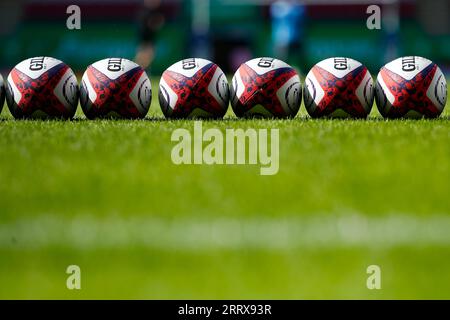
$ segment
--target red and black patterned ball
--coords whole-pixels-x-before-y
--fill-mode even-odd
[[[144,69],[135,63],[126,59],[118,58],[109,58],[97,62],[88,67],[82,78],[80,99],[82,108],[87,118],[91,119],[102,118],[118,118],[135,119],[144,118],[147,114],[150,107],[152,95],[151,83]]]

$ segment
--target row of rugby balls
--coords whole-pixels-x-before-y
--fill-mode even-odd
[[[447,96],[447,86],[445,77],[437,65],[424,58],[411,56],[400,58],[384,66],[378,75],[376,87],[367,68],[359,62],[348,58],[329,58],[315,65],[307,76],[303,87],[297,72],[285,62],[271,58],[257,58],[242,64],[234,76],[230,87],[222,70],[215,64],[207,60],[195,58],[183,60],[173,65],[163,73],[160,83],[159,98],[161,108],[166,118],[222,118],[227,111],[230,100],[234,113],[239,117],[255,117],[278,118],[294,117],[298,113],[303,96],[307,111],[313,118],[328,117],[343,117],[366,118],[371,111],[374,98],[381,114],[386,118],[419,117],[435,118],[441,114],[446,104]],[[20,62],[7,77],[6,98],[11,114],[16,118],[73,118],[80,100],[83,111],[88,119],[117,117],[131,119],[144,118],[148,112],[152,97],[151,82],[143,69],[132,61],[119,58],[112,58],[99,61],[88,67],[79,86],[75,74],[67,65],[56,59],[48,57],[37,57]],[[5,96],[3,81],[0,75],[0,109],[3,104]]]

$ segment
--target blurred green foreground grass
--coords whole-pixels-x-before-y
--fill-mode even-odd
[[[226,121],[203,122],[204,128],[280,128],[280,172],[275,176],[259,176],[259,166],[175,166],[171,161],[171,133],[179,127],[193,131],[193,121],[165,121],[154,103],[149,119],[142,121],[85,121],[82,116],[72,122],[14,121],[4,107],[0,131],[0,298],[94,298],[145,299],[254,298],[258,299],[353,298],[450,298],[450,205],[449,196],[450,166],[450,105],[439,120],[384,121],[374,112],[370,121],[310,120],[302,113],[297,119],[285,121],[253,120],[237,121],[229,115]],[[66,267],[73,264],[80,265],[82,273],[82,291],[71,291],[66,288]],[[366,267],[374,263],[382,268],[382,289],[373,291],[366,289]]]

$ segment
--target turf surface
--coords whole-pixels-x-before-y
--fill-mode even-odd
[[[80,113],[75,121],[13,121],[5,107],[0,126],[0,298],[353,298],[450,298],[450,203],[448,194],[450,177],[450,105],[439,120],[413,120],[383,121],[375,110],[368,121],[336,120],[311,120],[305,116],[304,108],[297,119],[285,121],[255,120],[237,120],[230,114],[225,121],[203,122],[204,128],[280,128],[280,170],[277,176],[260,176],[258,166],[174,166],[170,160],[172,131],[181,127],[192,131],[193,121],[164,121],[155,100],[149,118],[143,121],[86,121]],[[82,273],[82,291],[66,290],[66,267],[72,264],[80,265]],[[366,289],[366,267],[374,263],[382,268],[382,289],[373,291]]]

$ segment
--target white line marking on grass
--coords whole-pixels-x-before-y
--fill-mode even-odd
[[[16,221],[0,225],[0,249],[37,249],[49,247],[57,247],[89,250],[142,247],[151,249],[166,250],[201,251],[223,249],[289,250],[305,248],[318,249],[345,247],[376,248],[439,246],[450,246],[450,215],[437,215],[426,217],[403,215],[395,215],[379,217],[356,215],[343,216],[319,215],[312,217],[274,219],[266,218],[233,218],[214,219],[202,218],[190,219],[186,218],[172,219],[145,217],[126,218],[116,217],[99,219],[93,216],[81,216],[69,219],[57,216],[44,216]]]

